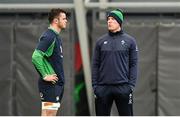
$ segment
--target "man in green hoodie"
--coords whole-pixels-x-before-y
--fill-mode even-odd
[[[60,108],[60,103],[63,95],[64,87],[64,80],[63,59],[63,54],[62,41],[59,33],[60,33],[62,29],[66,28],[67,22],[67,14],[64,10],[60,9],[52,9],[49,14],[48,18],[50,25],[46,31],[42,34],[40,38],[36,48],[32,56],[32,62],[40,76],[38,84],[39,88],[40,95],[42,103],[42,110],[41,115],[44,116],[55,116],[57,113],[58,108]]]

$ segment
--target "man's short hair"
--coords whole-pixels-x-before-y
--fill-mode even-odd
[[[51,24],[55,17],[56,19],[58,17],[60,13],[65,13],[67,16],[67,12],[62,9],[58,8],[54,9],[51,9],[51,10],[48,15],[49,24],[50,22]]]

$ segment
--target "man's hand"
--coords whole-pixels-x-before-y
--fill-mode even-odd
[[[53,75],[46,75],[44,78],[45,81],[52,82],[54,85],[58,80],[58,78],[56,74],[51,74]]]

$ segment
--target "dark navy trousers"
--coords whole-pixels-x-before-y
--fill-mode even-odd
[[[99,116],[110,116],[112,105],[114,100],[117,107],[118,113],[119,111],[119,116],[133,116],[133,108],[132,103],[133,105],[133,100],[132,91],[129,85],[127,84],[123,84],[119,85],[98,85],[95,90],[94,92],[95,94],[95,101],[96,115]]]

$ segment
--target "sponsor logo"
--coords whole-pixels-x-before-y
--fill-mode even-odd
[[[104,41],[104,44],[107,44],[108,42],[109,41]]]
[[[56,101],[59,101],[59,96],[57,96],[56,99]]]
[[[133,103],[132,94],[131,92],[129,95],[129,100],[128,104],[132,104]]]
[[[124,45],[125,43],[124,39],[123,41],[122,39],[121,44]]]
[[[44,99],[43,94],[44,93],[40,92],[40,97],[43,101]]]

